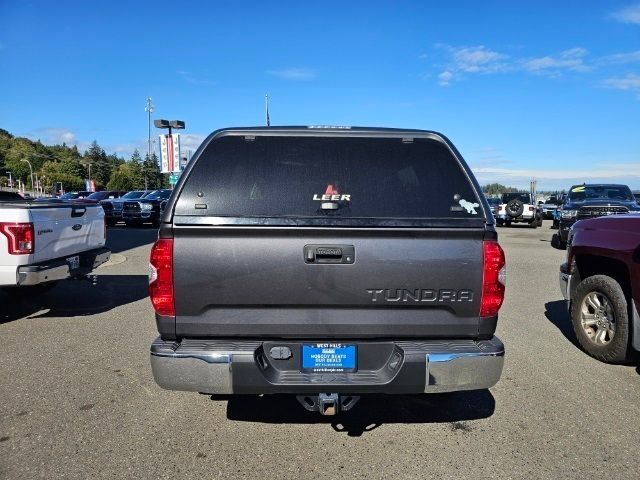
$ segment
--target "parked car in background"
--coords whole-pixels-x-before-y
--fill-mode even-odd
[[[491,209],[494,219],[497,219],[499,212],[500,203],[501,203],[499,198],[493,197],[487,197],[487,201]]]
[[[0,191],[0,202],[15,201],[20,201],[24,200],[24,197],[23,197],[19,194],[15,192],[5,191]]]
[[[112,226],[116,225],[118,221],[123,221],[122,214],[123,205],[126,200],[132,200],[142,198],[151,193],[153,191],[145,190],[134,190],[126,193],[119,198],[103,200],[100,203],[105,213],[105,217],[107,225]]]
[[[0,202],[0,287],[6,288],[11,287],[13,292],[29,292],[46,290],[58,281],[69,278],[86,276],[96,267],[109,259],[110,251],[105,245],[106,235],[103,210],[97,205],[83,204],[61,201],[46,203],[13,198],[2,195]]]
[[[497,217],[497,224],[500,226],[511,226],[512,223],[527,223],[532,229],[542,225],[543,219],[541,209],[534,202],[530,193],[506,193],[502,195]]]
[[[640,212],[640,207],[628,186],[617,184],[585,184],[581,185],[575,185],[571,187],[563,204],[560,213],[558,239],[558,247],[566,248],[571,226],[577,221],[596,217],[621,214],[626,214],[632,212]]]
[[[640,191],[634,191],[633,194],[635,198],[637,203],[640,204]]]
[[[96,203],[106,199],[115,199],[120,197],[126,192],[120,191],[114,191],[104,190],[102,191],[94,192],[89,195],[82,200],[86,202],[92,202]]]
[[[80,191],[76,192],[67,192],[62,195],[61,194],[58,198],[62,200],[71,200],[87,198],[93,192],[85,191]]]
[[[560,197],[554,195],[549,197],[541,206],[544,219],[554,219],[555,213],[558,209],[562,203],[562,201]]]
[[[151,192],[143,198],[133,200],[127,199],[123,202],[122,217],[127,226],[139,226],[145,223],[150,223],[157,228],[160,224],[160,216],[161,210],[160,206],[164,200],[168,199],[171,194],[172,190],[164,189]]]
[[[567,254],[567,262],[560,267],[560,286],[569,308],[573,328],[579,343],[585,351],[597,359],[608,362],[623,362],[629,359],[631,352],[640,350],[640,247],[640,213],[588,219],[576,223],[572,228],[570,245]]]
[[[363,393],[410,394],[485,389],[497,383],[503,367],[504,345],[494,334],[504,294],[505,262],[491,211],[469,167],[446,137],[434,132],[376,128],[282,127],[220,130],[209,136],[185,169],[168,202],[150,259],[149,290],[160,336],[151,345],[151,364],[156,382],[163,388],[217,394],[292,394],[308,410],[331,416],[351,408]]]

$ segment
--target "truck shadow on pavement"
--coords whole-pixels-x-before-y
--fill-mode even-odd
[[[148,295],[148,277],[144,275],[100,275],[96,286],[85,280],[69,280],[61,282],[45,293],[34,295],[28,289],[20,290],[0,289],[0,325],[25,318],[41,318],[87,316],[102,313],[123,305],[137,301],[144,298]]]
[[[464,433],[472,431],[475,427],[465,421],[489,418],[495,411],[495,400],[490,390],[480,390],[449,393],[413,395],[367,395],[362,397],[352,410],[333,416],[323,416],[316,412],[307,412],[292,395],[236,396],[228,397],[227,416],[229,420],[277,424],[283,423],[294,424],[329,424],[337,432],[345,433],[349,436],[358,437],[379,427],[384,424],[441,423],[451,423],[451,430],[459,430]],[[219,397],[212,397],[215,401]]]
[[[579,345],[571,324],[570,316],[567,310],[566,302],[563,300],[557,300],[559,301],[547,302],[545,305],[545,317],[554,325],[555,325],[568,341],[572,343],[576,348],[580,349]]]
[[[114,227],[109,227],[107,231],[107,245],[111,250],[112,253],[118,253],[152,243],[156,240],[158,233],[158,229],[149,227],[132,228],[123,226],[118,226]]]

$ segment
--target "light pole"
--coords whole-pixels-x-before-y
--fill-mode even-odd
[[[151,116],[154,110],[154,105],[153,105],[151,97],[148,97],[146,101],[146,105],[145,110],[148,114],[148,157],[151,158],[152,151],[151,142]]]
[[[89,183],[88,190],[91,190],[91,168],[92,162],[88,161],[86,161],[81,163],[84,167],[88,169],[88,177]]]
[[[9,175],[9,187],[11,191],[13,188],[12,172],[8,171],[5,173]]]
[[[32,167],[31,163],[27,160],[26,159],[22,159],[19,161],[25,162],[29,165],[30,171],[31,182],[32,192],[30,193],[34,194],[35,193],[33,189],[34,189],[34,180]]]

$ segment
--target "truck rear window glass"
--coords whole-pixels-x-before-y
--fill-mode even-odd
[[[628,201],[633,201],[634,197],[628,186],[624,185],[578,185],[572,187],[569,192],[569,199],[572,201],[582,201],[590,199],[605,199]]]
[[[508,203],[512,201],[513,200],[518,200],[526,204],[530,204],[532,203],[530,194],[528,193],[509,193],[507,194],[503,194],[502,199],[502,203]]]
[[[445,144],[433,139],[414,139],[411,143],[395,138],[258,136],[248,140],[243,136],[226,136],[211,142],[197,159],[176,204],[175,215],[194,215],[244,217],[325,217],[385,219],[408,218],[482,218],[483,212],[471,184],[460,165]]]

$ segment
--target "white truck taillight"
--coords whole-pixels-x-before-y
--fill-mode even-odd
[[[152,304],[155,310],[159,315],[168,316],[175,316],[175,302],[173,286],[173,239],[160,238],[154,244],[151,251],[149,266],[149,293]]]
[[[12,255],[18,255],[31,254],[34,252],[35,242],[34,228],[33,223],[0,223],[0,232],[7,238],[8,244],[8,253]]]
[[[480,317],[491,317],[496,316],[504,300],[506,277],[506,263],[504,253],[497,241],[491,240],[485,240],[483,243],[483,284],[481,304]]]

